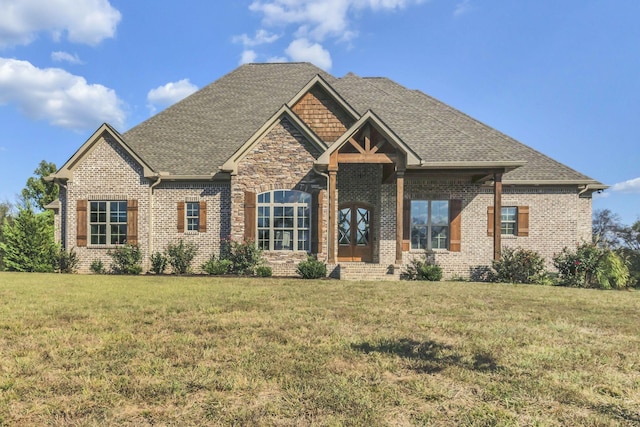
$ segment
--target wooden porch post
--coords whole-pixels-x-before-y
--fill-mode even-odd
[[[332,171],[331,167],[328,172],[329,176],[329,191],[328,222],[329,220],[328,228],[329,232],[328,241],[328,262],[331,264],[335,264],[336,258],[335,248],[337,239],[336,234],[336,223],[337,201],[336,183],[337,175],[337,169]]]
[[[404,192],[404,170],[398,170],[396,174],[396,256],[395,265],[401,265],[402,263],[403,226],[403,214]]]
[[[502,173],[495,173],[494,176],[494,231],[494,255],[494,260],[499,260],[501,255],[501,213],[502,201],[501,203],[502,195]]]

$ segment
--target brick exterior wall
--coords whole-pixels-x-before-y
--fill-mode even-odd
[[[298,190],[310,193],[326,189],[326,178],[313,171],[313,162],[321,153],[285,118],[281,118],[239,163],[237,175],[233,176],[230,183],[202,182],[162,182],[150,193],[150,182],[143,177],[142,167],[110,137],[101,138],[73,168],[73,177],[60,192],[61,209],[56,221],[56,233],[67,248],[75,247],[80,259],[80,272],[88,272],[92,260],[101,259],[107,268],[112,263],[105,247],[76,247],[76,208],[78,200],[138,200],[138,243],[143,253],[145,271],[149,268],[148,255],[155,251],[163,251],[167,245],[181,238],[198,246],[198,255],[193,264],[194,272],[212,253],[219,254],[221,239],[228,236],[242,242],[244,234],[244,191],[261,192],[279,189]],[[502,206],[529,206],[529,237],[502,236],[503,246],[537,250],[550,264],[552,256],[566,246],[591,239],[591,197],[580,197],[576,187],[516,187],[504,186]],[[411,199],[462,199],[461,252],[435,251],[434,260],[443,267],[446,277],[459,276],[468,277],[475,268],[492,264],[493,238],[487,235],[487,207],[493,205],[493,188],[472,183],[469,176],[444,175],[427,178],[411,177],[408,173],[405,177],[404,195]],[[340,164],[337,176],[337,189],[339,204],[363,202],[372,207],[373,262],[385,266],[394,265],[396,252],[396,182],[382,183],[382,166],[369,164]],[[177,229],[177,205],[179,201],[207,201],[207,231],[179,233]],[[294,275],[297,264],[306,258],[306,252],[275,251],[264,253],[275,275]],[[318,259],[327,260],[328,193],[324,192],[323,207],[322,244]],[[422,251],[410,251],[403,254],[404,265],[413,257],[422,255]]]
[[[251,191],[259,194],[266,191],[279,189],[303,191],[309,193],[326,188],[326,179],[313,171],[313,162],[320,154],[319,150],[304,137],[286,118],[282,118],[271,129],[238,164],[238,174],[232,177],[231,184],[231,238],[236,241],[242,241],[244,237],[244,191]],[[265,256],[275,273],[282,275],[295,275],[295,269],[298,263],[306,258],[306,252],[276,251],[265,252]],[[323,240],[322,251],[319,255],[320,260],[325,257],[327,246],[325,224],[322,231]],[[325,192],[323,203],[323,216],[326,225],[328,197]]]
[[[346,130],[355,122],[328,93],[316,85],[308,92],[293,106],[292,110],[323,140],[327,142],[334,142],[347,131]]]
[[[155,187],[152,201],[153,223],[152,245],[155,251],[164,251],[169,244],[176,244],[181,238],[185,242],[193,243],[197,248],[197,253],[192,263],[193,272],[201,272],[201,265],[214,253],[217,258],[220,254],[220,244],[222,239],[230,236],[230,183],[187,183],[165,182]],[[178,202],[202,202],[206,202],[206,232],[190,231],[179,232],[177,227],[178,219],[178,213],[177,206]]]
[[[117,143],[109,135],[97,141],[73,169],[73,178],[68,181],[66,191],[62,191],[61,201],[67,210],[63,227],[65,234],[65,244],[67,248],[74,248],[80,259],[79,272],[89,272],[91,263],[95,260],[101,260],[107,269],[113,260],[107,255],[108,247],[77,247],[76,209],[78,200],[127,200],[136,199],[138,203],[138,244],[142,251],[145,261],[148,256],[148,248],[149,182],[143,175],[143,168]]]

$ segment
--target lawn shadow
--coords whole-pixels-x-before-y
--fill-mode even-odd
[[[471,362],[451,346],[431,340],[420,342],[412,339],[402,338],[395,340],[383,340],[374,344],[367,342],[351,344],[351,348],[366,354],[379,353],[395,355],[408,361],[411,369],[421,373],[437,373],[448,367],[455,366],[482,372],[492,372],[501,369],[492,356],[486,353],[473,354]]]

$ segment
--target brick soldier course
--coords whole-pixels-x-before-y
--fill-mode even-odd
[[[410,90],[386,78],[363,78],[350,73],[338,79],[308,63],[246,64],[123,134],[106,124],[100,127],[51,178],[60,184],[60,199],[47,206],[54,210],[56,239],[66,248],[75,248],[81,260],[80,270],[87,273],[94,259],[109,265],[108,251],[125,241],[140,246],[148,270],[149,255],[181,240],[195,244],[199,252],[193,264],[196,270],[212,254],[219,255],[223,239],[256,241],[265,248],[265,257],[276,275],[293,275],[297,264],[310,254],[327,263],[332,276],[347,279],[395,279],[406,263],[430,249],[430,257],[443,267],[446,276],[468,277],[475,270],[489,265],[504,247],[521,247],[537,251],[548,260],[563,247],[591,239],[591,194],[607,187],[419,91]]]

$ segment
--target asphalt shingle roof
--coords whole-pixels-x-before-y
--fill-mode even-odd
[[[126,143],[157,172],[167,172],[174,175],[207,175],[213,173],[285,104],[291,100],[310,80],[319,74],[359,115],[371,110],[388,126],[425,162],[506,161],[527,161],[526,165],[505,174],[505,180],[526,181],[578,181],[589,183],[597,182],[451,107],[419,91],[408,89],[386,78],[362,78],[350,73],[338,79],[308,63],[285,63],[281,64],[246,64],[123,134]]]

